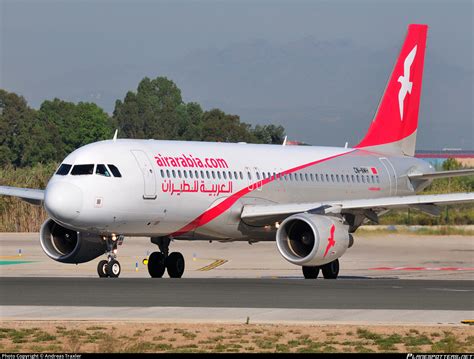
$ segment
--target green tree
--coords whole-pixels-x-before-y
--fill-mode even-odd
[[[277,126],[272,124],[270,125],[266,125],[262,126],[258,125],[252,130],[253,134],[259,143],[272,144],[282,144],[284,140],[285,136],[285,132],[284,128],[280,125]]]
[[[121,136],[132,138],[178,139],[182,128],[179,108],[183,103],[180,90],[174,82],[164,77],[158,77],[152,81],[146,76],[139,84],[136,94],[132,92],[128,92],[123,102],[119,100],[116,101],[115,108],[113,115],[114,120],[120,130]]]
[[[61,145],[55,125],[48,118],[42,119],[38,118],[36,111],[28,107],[25,99],[13,93],[10,93],[4,90],[0,90],[0,163],[2,166],[9,164],[19,167],[41,162],[45,163],[53,160],[57,157],[58,149]]]
[[[58,134],[61,146],[56,160],[62,160],[67,154],[84,145],[93,142],[106,139],[111,137],[113,133],[109,116],[99,107],[93,103],[80,102],[76,104],[55,98],[53,101],[44,101],[41,106],[38,112],[38,117],[40,121],[50,121],[58,128]]]
[[[238,142],[242,141],[247,142],[255,142],[256,139],[250,131],[250,125],[245,123],[240,122],[239,116],[227,114],[218,109],[214,109],[204,112],[202,124],[202,141],[229,142]]]

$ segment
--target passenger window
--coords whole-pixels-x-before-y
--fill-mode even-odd
[[[300,180],[303,181],[304,181],[304,176],[301,172],[300,174]]]
[[[228,171],[228,176],[231,181],[232,179],[232,172],[230,171]]]
[[[351,175],[351,182],[355,183],[355,179],[354,175]]]
[[[178,177],[181,178],[182,178],[181,175],[181,171],[179,170],[176,172],[178,173]],[[183,172],[185,172],[184,170]]]
[[[237,181],[238,177],[237,173],[235,170],[234,172],[234,177]]]
[[[376,176],[377,183],[380,183],[380,180],[379,176]]]
[[[62,175],[64,176],[68,174],[72,166],[73,165],[67,164],[61,164],[61,165],[57,171],[56,174],[58,175]]]
[[[162,170],[160,170],[161,177],[164,178],[165,176],[164,171]]]
[[[210,173],[212,174],[212,178],[215,179],[216,177],[215,172],[213,171]]]
[[[198,179],[199,177],[199,173],[196,169],[195,171],[195,178]]]
[[[167,178],[170,178],[170,171],[168,170],[166,170]]]
[[[250,172],[247,172],[248,178],[250,181],[252,178]]]
[[[207,180],[208,179],[210,179],[210,176],[209,171],[206,171]]]
[[[104,164],[98,164],[96,168],[96,174],[101,175],[107,177],[111,177],[111,175]]]
[[[185,178],[187,178],[187,170],[183,170],[184,179]]]
[[[172,174],[173,178],[176,178],[176,174],[175,170],[172,170]]]
[[[240,173],[240,179],[243,180],[243,174],[240,170],[239,175]]]
[[[341,175],[341,180],[344,184],[345,180],[345,179],[344,175]]]
[[[87,164],[83,165],[75,165],[72,170],[71,173],[71,175],[89,175],[93,174],[94,169],[94,165],[92,164]]]
[[[189,178],[193,178],[193,174],[191,170],[189,172]]]
[[[111,164],[109,164],[107,165],[110,170],[112,173],[114,177],[120,177],[118,178],[122,177],[121,173],[120,172],[116,166]]]
[[[202,171],[201,169],[200,174],[202,179],[204,179],[205,178],[204,173],[203,169]]]
[[[227,179],[227,176],[225,171],[223,171],[222,174],[223,178],[226,179]]]

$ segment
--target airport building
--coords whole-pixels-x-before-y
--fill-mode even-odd
[[[453,158],[466,167],[474,167],[474,150],[452,149],[446,148],[441,150],[420,150],[415,152],[415,157],[423,159],[431,163],[435,166],[440,166],[445,160],[449,158]]]

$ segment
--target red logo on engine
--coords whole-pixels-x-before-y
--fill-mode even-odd
[[[325,257],[326,256],[328,252],[331,247],[334,247],[335,243],[336,243],[334,239],[335,227],[335,225],[333,224],[330,229],[330,235],[328,239],[328,244],[327,246],[323,257]]]

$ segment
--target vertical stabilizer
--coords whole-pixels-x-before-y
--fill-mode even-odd
[[[422,80],[427,33],[428,29],[427,25],[410,24],[408,28],[408,33],[381,100],[375,116],[365,137],[356,147],[388,154],[413,156],[415,151],[417,126],[422,86]]]

